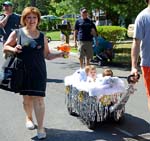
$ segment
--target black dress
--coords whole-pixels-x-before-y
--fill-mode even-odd
[[[40,32],[40,34],[38,38],[34,39],[32,39],[25,35],[22,29],[22,28],[18,30],[19,36],[19,41],[23,48],[21,53],[19,53],[18,57],[22,59],[24,64],[24,73],[23,84],[23,88],[20,93],[22,95],[36,96],[40,96],[44,97],[45,96],[46,84],[46,79],[47,77],[45,60],[44,55],[44,34]]]

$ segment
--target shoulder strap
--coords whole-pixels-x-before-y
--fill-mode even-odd
[[[43,39],[44,39],[45,34],[41,31],[40,32],[40,33]]]
[[[44,38],[45,34],[44,33],[40,31],[40,36],[41,40],[43,43],[44,46]]]
[[[21,29],[15,29],[15,30],[17,37],[17,44],[21,44]]]
[[[4,14],[0,14],[0,21],[4,19],[5,15]]]

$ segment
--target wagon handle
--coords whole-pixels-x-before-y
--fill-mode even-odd
[[[140,75],[139,73],[136,77],[133,73],[131,76],[130,74],[127,78],[127,82],[130,84],[133,83],[133,84],[137,82],[139,80],[140,76]]]

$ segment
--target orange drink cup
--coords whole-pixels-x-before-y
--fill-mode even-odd
[[[67,55],[63,57],[65,58],[68,58],[68,55],[67,54],[70,53],[71,49],[70,45],[66,43],[64,44],[62,44],[57,47],[57,50],[59,50],[67,53],[65,54]]]

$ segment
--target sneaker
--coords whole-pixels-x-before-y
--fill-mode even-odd
[[[34,123],[30,120],[29,120],[27,121],[26,122],[26,128],[30,130],[36,129],[35,128],[35,127]]]
[[[44,139],[46,138],[46,133],[44,128],[42,129],[37,131],[37,135],[38,139],[41,139],[39,140]]]

